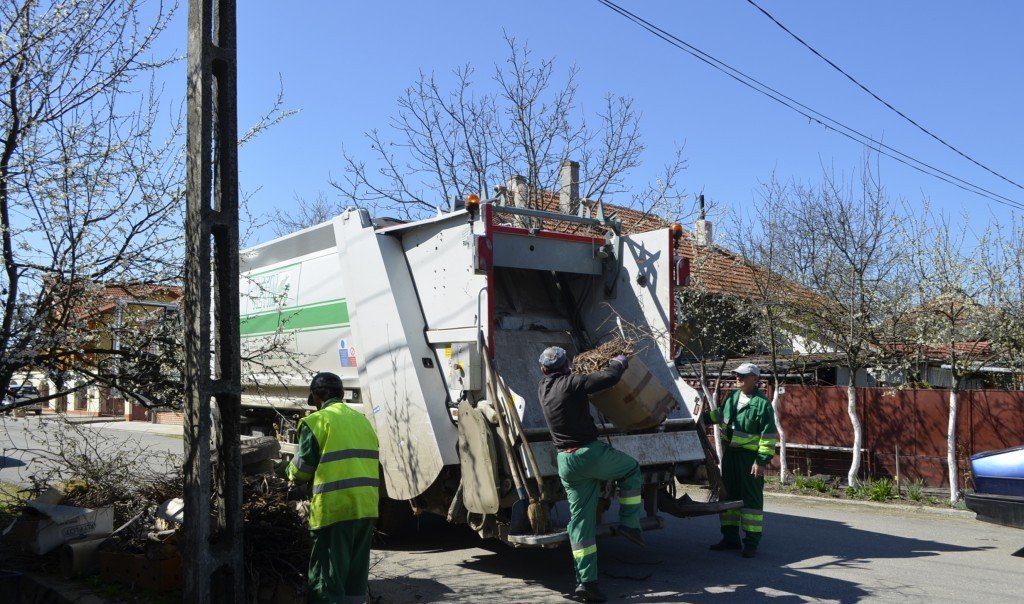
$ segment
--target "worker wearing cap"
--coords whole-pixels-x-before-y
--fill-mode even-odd
[[[598,439],[598,430],[590,413],[588,395],[615,386],[629,364],[626,356],[618,356],[612,359],[607,369],[585,375],[573,374],[570,369],[565,349],[552,347],[544,350],[539,359],[543,376],[539,386],[539,399],[555,447],[558,451],[557,462],[559,476],[566,492],[571,516],[568,526],[568,534],[574,560],[577,583],[574,595],[587,602],[601,602],[607,599],[598,587],[596,527],[599,492],[602,481],[616,481],[618,488],[620,525],[615,531],[638,545],[644,545],[640,524],[642,502],[640,494],[641,481],[639,464],[635,459]]]
[[[739,388],[728,396],[722,406],[710,411],[709,418],[714,423],[722,425],[723,456],[722,461],[722,477],[727,497],[743,499],[743,507],[739,510],[726,510],[720,514],[722,540],[709,548],[716,551],[741,549],[740,528],[744,532],[742,555],[746,558],[755,557],[762,535],[764,471],[774,455],[777,436],[772,405],[757,387],[760,372],[758,366],[751,363],[743,363],[733,371]]]
[[[334,373],[317,373],[310,385],[309,402],[319,410],[300,420],[298,451],[286,470],[290,481],[311,482],[311,499],[308,519],[312,542],[308,574],[308,598],[310,602],[361,603],[366,600],[371,540],[378,509],[379,492],[378,439],[367,417],[343,403],[342,380]]]

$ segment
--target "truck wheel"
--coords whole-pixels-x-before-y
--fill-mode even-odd
[[[415,533],[417,526],[417,520],[408,501],[396,500],[381,496],[379,500],[379,514],[376,525],[377,530],[389,538],[402,538],[407,537]]]
[[[41,415],[42,411],[41,409],[38,409],[34,411],[37,416]]]

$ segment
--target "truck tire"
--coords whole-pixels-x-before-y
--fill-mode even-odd
[[[376,525],[378,531],[387,537],[399,539],[413,535],[417,528],[417,520],[408,501],[391,499],[380,495],[379,502],[379,514]]]
[[[41,415],[42,411],[41,409],[37,409],[34,411],[36,416],[37,416]]]

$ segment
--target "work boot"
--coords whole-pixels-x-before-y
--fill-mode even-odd
[[[742,553],[742,557],[747,558],[754,558],[757,553],[757,545],[745,544]]]
[[[645,547],[646,545],[645,541],[642,535],[642,530],[639,528],[634,528],[621,525],[617,527],[617,533],[638,546]]]
[[[574,594],[575,597],[585,602],[605,602],[607,598],[598,586],[597,581],[591,581],[578,584],[575,589]]]
[[[715,551],[737,550],[741,549],[741,542],[737,541],[733,541],[723,538],[721,541],[715,544],[711,545],[709,549]]]

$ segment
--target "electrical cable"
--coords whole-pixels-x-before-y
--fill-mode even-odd
[[[877,140],[809,107],[706,53],[638,16],[608,0],[597,0],[602,4],[666,42],[687,53],[740,83],[764,95],[806,118],[811,122],[817,123],[861,145],[869,146],[873,151],[897,161],[913,169],[966,191],[1018,210],[1024,210],[1024,204],[953,175]]]
[[[875,99],[926,134],[946,147],[977,166],[1024,191],[1024,186],[1007,177],[983,164],[951,144],[902,112],[859,81],[832,61],[824,56],[800,37],[789,29],[771,14],[752,0],[746,1],[756,8],[779,27],[802,45]]]

